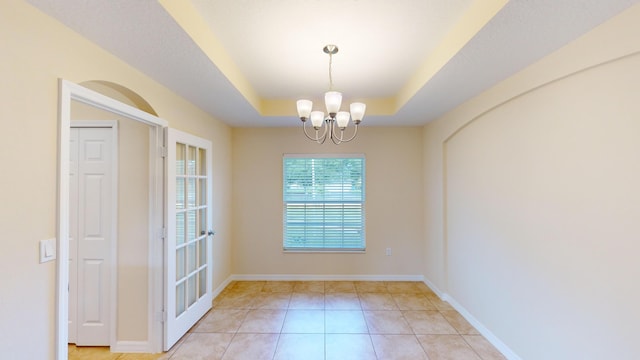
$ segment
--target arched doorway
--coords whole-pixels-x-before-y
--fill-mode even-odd
[[[148,127],[149,141],[149,154],[153,154],[162,142],[163,133],[162,129],[167,126],[167,122],[150,113],[155,113],[146,101],[132,91],[120,85],[103,81],[93,81],[85,83],[86,87],[60,80],[60,93],[58,151],[58,182],[57,251],[58,257],[56,277],[56,359],[67,359],[68,323],[69,246],[68,242],[69,226],[69,165],[68,161],[70,152],[69,142],[73,103],[75,102],[98,109],[141,123]],[[146,341],[123,342],[119,351],[137,351],[156,352],[161,351],[162,343],[162,332],[161,317],[155,316],[162,310],[162,245],[153,241],[157,236],[157,229],[162,229],[163,217],[163,163],[160,154],[149,155],[148,191],[149,218],[148,233],[147,300],[146,322],[147,334]],[[99,92],[107,93],[111,96],[105,96]],[[112,97],[118,98],[126,102],[116,100]],[[87,88],[92,87],[100,92]]]

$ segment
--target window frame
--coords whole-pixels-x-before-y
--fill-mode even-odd
[[[364,154],[358,153],[320,154],[294,154],[284,153],[282,160],[282,184],[283,216],[282,248],[284,253],[366,253],[366,158]],[[347,203],[355,203],[360,205],[360,222],[361,226],[359,230],[361,236],[359,246],[355,247],[297,247],[287,246],[287,204],[291,203],[296,201],[287,201],[285,197],[287,195],[286,190],[287,183],[286,164],[286,160],[291,158],[306,159],[362,159],[361,181],[362,185],[360,201],[348,201]],[[318,201],[318,204],[337,203],[334,201],[324,201]]]

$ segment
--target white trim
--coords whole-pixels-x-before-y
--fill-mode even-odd
[[[150,271],[148,271],[148,318],[147,330],[148,347],[146,353],[159,353],[163,351],[164,318],[156,318],[155,314],[163,312],[164,306],[164,259],[163,255],[164,247],[165,208],[164,169],[165,159],[157,148],[166,146],[164,139],[164,128],[156,126],[149,128],[149,142],[150,146],[149,157],[149,209],[161,209],[161,211],[149,212],[149,244],[148,263]]]
[[[288,274],[275,274],[271,275],[251,274],[235,274],[228,277],[232,280],[239,281],[423,281],[424,279],[423,275],[310,275]]]
[[[118,128],[118,124],[117,120],[72,120],[70,123],[70,128],[109,128],[117,130]]]
[[[424,281],[425,285],[427,285],[438,297],[442,299],[445,295],[438,287],[433,284],[430,280],[425,278]]]
[[[57,210],[56,214],[57,222],[56,235],[57,239],[56,286],[56,330],[55,334],[56,342],[55,357],[59,360],[64,360],[68,359],[68,294],[69,271],[68,267],[69,257],[69,208],[70,184],[69,180],[70,136],[70,121],[72,90],[67,86],[67,82],[62,80],[59,84],[59,114],[57,166],[58,170],[57,189]]]
[[[220,295],[225,288],[234,280],[233,277],[233,275],[227,277],[218,287],[213,290],[213,299],[214,299],[219,295]]]
[[[497,337],[485,326],[459,303],[448,294],[441,291],[430,281],[428,279],[424,279],[424,283],[442,300],[448,303],[456,310],[482,335],[499,351],[509,360],[522,360],[519,356]]]
[[[118,228],[118,187],[119,151],[118,122],[115,120],[75,120],[70,122],[70,128],[111,128],[111,134],[111,187],[111,244],[110,242],[109,288],[110,313],[109,320],[109,344],[112,349],[117,340],[116,326],[117,324],[117,260]]]
[[[68,91],[61,92],[61,96],[66,95],[70,97],[68,105],[69,105],[67,115],[70,115],[70,99],[75,100],[100,109],[153,126],[167,127],[169,122],[156,116],[150,114],[132,106],[123,103],[82,86],[60,78],[60,85]]]
[[[168,122],[157,117],[66,80],[60,78],[59,86],[58,131],[57,172],[57,191],[56,234],[57,240],[56,284],[55,357],[58,360],[68,360],[68,291],[69,273],[68,269],[69,253],[68,237],[69,233],[69,171],[71,104],[73,100],[141,122],[156,128],[168,126]],[[149,317],[155,319],[152,315],[158,311],[162,311],[162,307],[158,308],[158,304],[153,298],[157,287],[162,288],[162,283],[148,285],[155,290],[148,295]],[[159,273],[162,279],[162,262],[151,261],[163,257],[150,255],[150,261],[148,265],[151,273]],[[162,325],[161,321],[155,321],[149,334],[162,333]],[[163,344],[147,344],[145,349],[154,348]],[[154,233],[149,233],[149,243],[152,244],[155,238]],[[155,207],[149,210],[162,213],[162,208]],[[156,215],[152,219],[162,219],[163,215]],[[157,337],[148,339],[152,343],[157,341]],[[149,274],[154,281],[159,277]],[[156,247],[149,247],[151,252]],[[159,204],[158,199],[153,204]]]
[[[148,348],[149,350],[150,345],[148,341],[117,341],[115,345],[111,347],[110,351],[114,353],[149,353]]]
[[[441,298],[442,300],[447,302],[455,309],[474,327],[499,351],[509,360],[523,360],[521,358],[494,334],[477,319],[472,315],[460,304],[448,294],[444,294]]]
[[[282,158],[362,158],[366,158],[365,153],[337,153],[333,154],[327,153],[284,153]]]
[[[292,249],[283,249],[282,252],[284,254],[366,254],[366,249],[345,249],[343,250],[340,249],[310,248],[305,249],[301,247],[299,251],[296,247]]]

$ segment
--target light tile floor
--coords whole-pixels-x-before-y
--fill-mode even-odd
[[[422,282],[303,281],[299,282],[271,281],[238,281],[230,284],[214,301],[213,309],[202,319],[167,353],[154,355],[142,354],[113,354],[99,348],[69,347],[69,359],[74,360],[86,359],[109,360],[191,360],[204,359],[241,360],[298,360],[370,360],[416,360],[420,359],[481,360],[505,359],[502,355],[455,310],[448,304],[442,301]]]

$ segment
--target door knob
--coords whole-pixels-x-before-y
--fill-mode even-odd
[[[209,230],[207,234],[209,236],[215,235],[215,231],[211,230]]]

